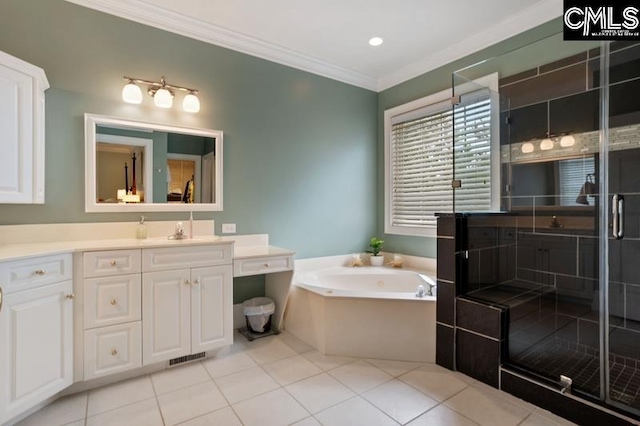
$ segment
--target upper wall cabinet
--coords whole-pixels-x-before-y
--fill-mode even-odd
[[[44,93],[50,86],[43,70],[22,60],[0,51],[0,145],[2,149],[0,157],[0,203],[44,203],[44,172],[45,168],[44,125],[45,114]]]

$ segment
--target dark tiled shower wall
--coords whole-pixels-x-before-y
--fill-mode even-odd
[[[497,366],[506,361],[508,332],[510,356],[517,356],[545,338],[554,336],[568,343],[597,350],[599,346],[599,267],[598,240],[593,236],[594,230],[571,230],[534,228],[529,217],[525,214],[472,214],[440,215],[438,222],[437,362],[445,367],[459,370],[497,387]],[[610,241],[612,280],[609,287],[611,338],[610,346],[612,354],[640,359],[640,268],[636,267],[640,254],[640,238]],[[483,367],[471,363],[465,354],[475,348]],[[521,293],[508,294],[502,291],[504,287],[522,289]]]
[[[502,103],[501,136],[501,145],[544,138],[546,134],[579,133],[599,130],[599,69],[600,53],[598,48],[591,51],[582,53],[514,75],[503,78],[499,82],[501,98],[509,100]],[[611,48],[610,63],[610,126],[617,127],[638,123],[640,119],[640,97],[628,95],[640,92],[640,44],[614,43]],[[505,119],[510,116],[509,125]]]
[[[530,230],[530,217],[507,214],[495,215],[449,214],[438,217],[438,278],[436,363],[447,368],[460,371],[485,383],[513,394],[582,424],[621,424],[631,424],[625,420],[578,399],[562,394],[534,381],[522,379],[501,367],[508,359],[506,334],[509,328],[520,327],[531,335],[542,332],[538,340],[558,328],[567,334],[558,333],[559,337],[569,342],[573,339],[587,342],[597,335],[597,324],[587,315],[592,312],[591,303],[561,303],[553,285],[533,287],[552,290],[531,292],[508,309],[500,304],[470,299],[466,296],[469,268],[474,252],[478,260],[485,259],[492,251],[502,261],[513,262],[513,273],[506,273],[503,285],[518,284],[517,272],[518,230]],[[597,256],[597,252],[589,251],[583,237],[569,237],[562,235],[553,235],[552,239],[541,242],[562,245],[570,245],[571,238],[581,241],[585,257]],[[632,330],[616,328],[611,336],[612,346],[625,345],[637,338],[622,334]],[[546,270],[538,272],[552,275],[555,285],[559,282],[561,287],[567,282],[562,274],[557,273],[554,264],[550,263]],[[475,292],[491,291],[497,284],[477,280],[473,288]],[[574,298],[586,298],[587,290],[574,283],[572,289]],[[501,257],[500,249],[507,245],[514,258]],[[480,262],[478,276],[483,276],[483,267],[490,268],[495,262]],[[576,241],[576,250],[570,247],[565,250],[566,255],[573,252],[577,257],[581,249]],[[576,259],[575,266],[578,271],[580,262]],[[500,277],[500,272],[494,271],[493,276]],[[536,327],[541,323],[548,329]],[[592,276],[594,270],[586,269]],[[558,309],[567,314],[558,314]],[[536,245],[542,241],[534,239]]]
[[[501,269],[499,259],[514,253],[515,229],[508,230],[504,221],[507,215],[484,215],[476,217],[472,215],[444,214],[438,217],[438,262],[437,339],[436,362],[447,368],[460,371],[495,387],[499,386],[499,367],[503,361],[506,348],[504,331],[506,322],[506,309],[498,305],[491,306],[461,295],[468,291],[467,282],[470,268],[477,277],[473,285],[473,290],[481,290],[484,283],[488,286],[494,285],[496,280],[508,280],[515,275],[515,255],[513,259],[512,268]]]

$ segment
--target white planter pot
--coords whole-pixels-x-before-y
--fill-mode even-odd
[[[383,255],[373,256],[374,255],[370,256],[370,260],[371,266],[382,266],[384,262],[384,257]]]

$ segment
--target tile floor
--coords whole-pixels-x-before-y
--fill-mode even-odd
[[[62,398],[20,422],[19,426],[68,426],[129,425],[135,426],[176,425],[195,426],[218,425],[226,426],[241,425],[296,425],[300,426],[329,425],[385,425],[436,426],[509,425],[535,426],[572,425],[565,420],[459,373],[452,372],[433,364],[325,356],[288,333],[248,342],[243,336],[236,334],[235,343],[227,353],[208,359]]]

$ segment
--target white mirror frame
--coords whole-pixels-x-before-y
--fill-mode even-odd
[[[98,115],[85,113],[85,212],[116,212],[120,213],[131,212],[173,212],[204,211],[223,211],[223,132],[217,130],[181,127]],[[144,129],[214,138],[215,144],[216,161],[214,175],[214,192],[216,196],[216,203],[208,203],[179,204],[157,203],[96,203],[96,127],[99,125],[124,128],[129,127]],[[151,172],[153,168],[145,165],[146,170]],[[148,161],[152,161],[152,155],[146,155]],[[145,180],[149,178],[145,175]]]

